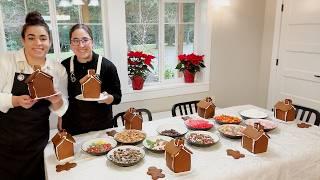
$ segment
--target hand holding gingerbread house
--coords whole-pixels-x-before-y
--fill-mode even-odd
[[[142,124],[143,120],[141,115],[137,112],[135,108],[129,108],[125,113],[123,117],[125,126],[125,129],[131,129],[142,130]]]

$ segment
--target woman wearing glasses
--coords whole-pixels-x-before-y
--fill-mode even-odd
[[[32,99],[29,95],[28,87],[25,81],[29,75],[34,72],[33,67],[40,66],[41,70],[52,76],[55,90],[63,94],[67,94],[67,74],[65,68],[57,61],[46,59],[46,55],[51,45],[51,39],[48,25],[46,24],[44,20],[38,12],[30,12],[26,17],[25,23],[23,26],[21,34],[23,47],[20,51],[16,52],[0,53],[0,70],[1,74],[0,83],[0,174],[0,180],[8,179],[13,180],[24,179],[41,180],[45,179],[44,170],[44,166],[43,151],[48,142],[49,136],[49,116],[51,112],[61,117],[67,109],[68,103],[66,98],[61,95],[57,95],[44,99],[38,100]]]
[[[76,24],[71,29],[69,33],[71,48],[75,55],[65,59],[62,63],[66,69],[68,74],[68,83],[69,107],[66,113],[62,118],[62,128],[61,127],[61,118],[59,118],[58,128],[60,129],[64,129],[73,135],[84,133],[91,131],[106,129],[113,127],[112,117],[113,119],[112,110],[112,104],[119,104],[122,96],[120,87],[120,83],[116,67],[112,62],[101,56],[93,52],[93,38],[91,29],[87,25],[81,24]],[[108,92],[108,98],[102,101],[103,102],[79,100],[75,97],[81,93],[81,85],[79,80],[88,74],[88,69],[94,69],[99,76],[99,80],[101,81],[101,92]]]

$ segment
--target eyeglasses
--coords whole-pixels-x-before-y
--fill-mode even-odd
[[[80,46],[80,41],[83,45],[87,45],[92,39],[88,38],[83,38],[81,39],[75,38],[71,40],[71,44],[74,45],[78,46],[79,44]]]

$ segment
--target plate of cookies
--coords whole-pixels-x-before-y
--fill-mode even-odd
[[[120,146],[109,151],[107,155],[108,160],[109,160],[113,163],[119,166],[125,167],[132,166],[138,163],[143,159],[145,155],[145,151],[141,148],[136,146],[128,145],[124,145],[126,146]]]
[[[145,133],[139,130],[136,130],[132,129],[130,130],[125,130],[121,132],[119,132],[114,135],[114,139],[119,142],[125,144],[135,144],[140,142],[144,140],[146,136]]]

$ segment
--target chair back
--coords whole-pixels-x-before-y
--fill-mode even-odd
[[[120,116],[122,123],[122,125],[124,125],[124,121],[123,117],[125,113],[126,112],[121,112],[119,113],[113,117],[113,125],[114,127],[118,127],[118,119]],[[138,111],[140,115],[143,116],[143,114],[146,114],[148,118],[148,121],[152,121],[152,116],[151,112],[147,109],[143,108],[139,109],[136,109],[137,113]]]
[[[180,116],[185,115],[192,114],[196,112],[197,112],[197,105],[196,105],[199,101],[200,100],[197,100],[193,101],[183,102],[175,104],[174,104],[171,110],[172,114],[172,117],[178,116],[177,115],[176,111],[178,110]]]
[[[296,109],[296,119],[298,119],[302,121],[309,122],[311,120],[313,121],[314,119],[314,125],[315,125],[319,126],[320,122],[320,115],[319,111],[316,110],[311,108],[306,107],[299,105],[294,104],[294,106]]]

